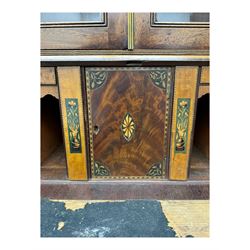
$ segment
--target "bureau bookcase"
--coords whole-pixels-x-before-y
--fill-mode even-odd
[[[209,170],[209,13],[60,13],[49,14],[41,13],[41,161],[42,195],[54,198],[112,198],[150,198],[159,197],[188,198],[187,190],[184,196],[176,194],[181,190],[191,188],[195,198],[208,198]],[[107,194],[111,190],[112,194]]]

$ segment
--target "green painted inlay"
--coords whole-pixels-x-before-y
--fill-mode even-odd
[[[78,103],[78,99],[76,98],[65,98],[65,100],[67,119],[68,131],[69,137],[70,153],[81,153],[81,147],[80,128],[79,118]]]
[[[100,163],[96,161],[94,164],[94,175],[97,176],[109,176],[110,174],[110,172],[108,168],[104,166]]]
[[[147,174],[147,176],[162,176],[162,168],[161,163],[157,163],[153,165],[149,170]]]
[[[152,71],[149,73],[150,77],[152,80],[154,84],[155,85],[160,88],[166,89],[167,83],[167,71],[165,70],[154,70],[156,71]]]
[[[175,146],[175,153],[186,153],[186,149],[188,137],[188,125],[189,121],[190,105],[190,98],[178,98],[177,103],[177,108],[176,123],[176,127]]]
[[[101,86],[106,82],[107,76],[107,72],[103,71],[86,71],[86,74],[87,80],[89,83],[89,85],[91,89],[95,89]]]

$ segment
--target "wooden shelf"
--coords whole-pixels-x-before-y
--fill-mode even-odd
[[[209,159],[203,154],[195,147],[194,147],[191,155],[190,164],[189,176],[189,180],[209,180]]]
[[[67,180],[67,176],[66,159],[65,155],[64,146],[62,145],[60,145],[43,163],[41,167],[41,179],[44,180]]]

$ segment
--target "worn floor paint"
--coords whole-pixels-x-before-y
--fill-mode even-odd
[[[50,201],[57,202],[63,202],[66,210],[69,210],[67,209],[74,211],[78,209],[84,208],[87,204],[97,203],[106,202],[113,202],[115,201],[109,200],[83,200],[85,201],[81,200],[52,200]],[[116,200],[115,202],[122,202],[125,200]]]
[[[58,223],[57,230],[62,230],[62,228],[63,228],[65,223],[62,221],[61,221]]]
[[[177,236],[182,237],[186,237],[190,235],[194,237],[209,237],[209,200],[167,200],[165,201],[160,201],[161,203],[162,209],[165,215],[169,222],[169,224],[176,232]]]
[[[42,199],[41,204],[41,236],[44,237],[208,237],[208,211],[209,201],[166,201],[144,200],[114,201],[58,200],[54,200]]]

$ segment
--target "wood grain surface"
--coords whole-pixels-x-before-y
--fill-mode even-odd
[[[209,199],[209,181],[184,181],[186,182],[164,180],[150,181],[152,180],[144,181],[139,180],[135,181],[128,180],[118,181],[100,181],[90,180],[85,182],[81,181],[74,182],[66,180],[59,181],[47,180],[41,180],[41,197],[46,197],[52,199],[73,199],[100,200],[139,199],[163,199],[178,200],[191,199],[200,200]]]
[[[198,98],[202,97],[203,95],[211,93],[210,92],[210,86],[208,86],[200,85],[199,87]]]
[[[59,85],[60,98],[62,119],[63,123],[64,139],[65,143],[65,147],[67,160],[68,176],[70,180],[87,180],[87,172],[86,151],[85,132],[83,112],[82,96],[82,92],[80,76],[80,67],[58,67],[57,69]],[[79,119],[81,148],[81,152],[75,153],[71,153],[71,149],[69,137],[69,132],[66,108],[66,104],[65,100],[68,98],[74,98],[78,100],[78,104],[79,112],[78,111]]]
[[[40,72],[40,84],[43,85],[56,85],[55,68],[53,67],[41,67]]]
[[[135,49],[169,49],[178,50],[182,49],[189,50],[209,50],[209,28],[202,28],[194,27],[196,28],[188,27],[155,27],[151,27],[150,22],[150,13],[135,13],[134,17],[135,27],[134,29],[135,31],[134,37],[135,41]]]
[[[209,84],[210,80],[209,71],[209,69],[210,71],[209,66],[203,66],[201,72],[201,78],[200,83],[203,84]]]
[[[197,148],[195,144],[196,143],[194,143],[190,157],[190,163],[188,180],[209,180],[209,160],[200,150],[200,148]]]
[[[47,95],[51,95],[58,99],[59,99],[58,86],[52,86],[54,85],[47,86],[43,86],[45,85],[41,86],[40,91],[40,98],[42,98]]]
[[[41,169],[41,179],[44,180],[67,180],[67,171],[64,145],[60,145],[42,164]],[[209,180],[209,161],[206,156],[199,151],[196,147],[193,147],[192,150],[190,163],[189,180],[201,181],[205,180],[205,181]],[[180,183],[184,183],[186,182],[182,182]]]
[[[102,49],[127,49],[127,13],[109,13],[107,19],[108,17],[108,26],[100,27],[79,27],[41,28],[41,49],[89,49],[93,50]]]
[[[156,163],[160,163],[162,167],[162,173],[160,177],[165,175],[164,150],[164,139],[165,135],[164,131],[166,110],[166,90],[155,86],[148,74],[152,71],[168,69],[166,68],[86,68],[87,75],[92,71],[106,71],[107,77],[106,82],[99,87],[93,90],[89,90],[88,96],[90,109],[91,128],[93,140],[92,151],[92,177],[96,177],[93,170],[94,162],[99,162],[111,172],[109,177],[148,178],[154,178],[147,175],[150,168]],[[123,136],[121,129],[122,122],[126,113],[129,113],[133,118],[135,125],[135,131],[131,140],[127,141]],[[95,135],[94,131],[94,127],[98,127],[99,132]],[[87,86],[90,88],[90,84],[87,76]]]
[[[169,178],[173,180],[186,180],[188,172],[188,165],[190,153],[191,143],[192,140],[191,135],[193,128],[193,124],[195,105],[196,95],[197,89],[198,71],[198,67],[194,66],[177,66],[175,74],[175,82],[174,99],[173,110],[171,136],[170,166],[170,173]],[[188,116],[187,140],[185,152],[179,152],[181,153],[176,152],[176,143],[177,123],[176,125],[177,119],[178,98],[186,98],[190,99],[190,108]]]

